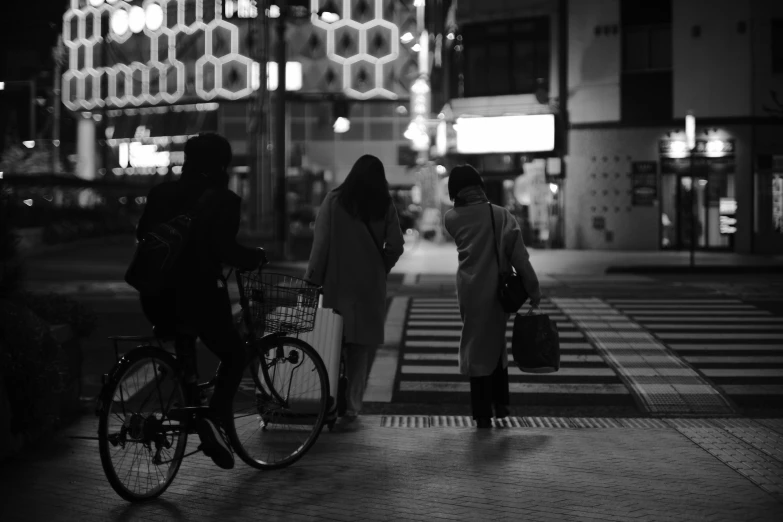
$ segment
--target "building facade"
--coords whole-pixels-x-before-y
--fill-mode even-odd
[[[500,204],[528,206],[525,215],[539,244],[546,225],[545,238],[561,233],[565,248],[641,250],[690,249],[692,240],[698,249],[762,253],[783,253],[783,111],[783,6],[773,1],[688,0],[643,2],[618,0],[538,1],[459,1],[457,18],[464,49],[450,56],[458,65],[449,106],[485,112],[480,116],[554,114],[568,136],[552,150],[519,155],[486,153],[477,158],[451,150],[452,161],[477,161],[490,179],[497,175],[483,163],[510,165],[501,181],[506,187],[541,186],[540,200],[550,188],[547,211],[533,209],[537,191],[524,195],[524,189],[494,199]],[[471,73],[472,54],[471,33],[499,35],[515,24],[537,24],[549,27],[548,72],[545,66],[547,53],[532,45],[517,47],[516,39],[502,52],[502,43],[483,44],[498,61],[495,76]],[[536,169],[524,169],[532,157],[544,182],[522,181]],[[511,93],[519,81],[530,91],[532,76],[543,89],[529,93]],[[696,121],[693,136],[686,134],[686,118],[690,113]],[[534,73],[517,73],[520,68]]]
[[[311,235],[312,219],[326,191],[340,183],[361,154],[375,154],[384,162],[390,185],[409,190],[415,182],[401,150],[411,148],[403,133],[408,122],[409,90],[418,73],[416,54],[402,36],[417,29],[416,9],[411,1],[387,0],[299,0],[286,3],[300,9],[288,13],[282,41],[275,37],[279,14],[275,3],[268,0],[70,0],[63,19],[63,38],[69,61],[62,78],[62,102],[78,126],[78,162],[75,173],[85,178],[144,176],[155,182],[176,177],[181,171],[186,138],[201,131],[221,132],[230,140],[234,154],[231,187],[245,198],[244,227],[261,234],[274,230],[279,176],[272,158],[275,147],[285,140],[286,220],[291,222],[291,234]],[[281,42],[285,42],[286,70],[285,128],[281,136],[274,116],[281,101],[275,59]],[[335,129],[335,116],[347,116],[351,128]],[[328,19],[320,14],[328,7],[338,16]]]

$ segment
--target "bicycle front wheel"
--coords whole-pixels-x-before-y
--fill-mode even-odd
[[[99,449],[102,466],[113,489],[124,499],[130,501],[147,501],[156,498],[166,490],[179,470],[187,439],[186,429],[178,422],[168,418],[168,410],[185,406],[185,394],[178,376],[179,365],[172,356],[158,349],[150,347],[132,350],[116,366],[102,392],[99,416]]]
[[[328,374],[320,356],[309,344],[297,338],[281,337],[268,344],[263,344],[255,350],[243,374],[242,380],[233,401],[233,422],[228,432],[237,455],[249,465],[261,469],[278,469],[292,464],[301,458],[315,443],[323,427],[327,414],[329,394]]]

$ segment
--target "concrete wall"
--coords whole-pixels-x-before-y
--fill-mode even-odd
[[[751,35],[747,27],[751,10],[750,3],[733,0],[678,0],[672,2],[673,95],[674,117],[683,118],[689,109],[694,111],[696,117],[721,117],[746,116],[751,113]],[[737,29],[740,22],[746,22],[746,29],[744,33]],[[693,28],[700,28],[700,36],[692,35]]]
[[[771,112],[763,107],[779,110],[783,114],[783,106],[776,104],[773,99],[771,91],[776,92],[780,103],[783,104],[783,74],[773,74],[771,68],[771,18],[783,18],[783,3],[778,0],[752,0],[750,3],[752,11],[752,20],[748,27],[753,39],[753,51],[751,67],[754,86],[752,104],[755,116],[772,116]],[[777,148],[777,154],[783,153],[783,148]]]
[[[569,41],[568,64],[569,116],[572,123],[620,121],[620,16],[618,0],[578,0],[569,2]],[[596,28],[608,27],[617,27],[617,32],[610,31],[608,35],[603,29],[596,36]]]
[[[659,234],[659,206],[631,206],[631,161],[658,161],[657,150],[660,129],[635,129],[575,130],[570,132],[570,153],[566,159],[567,175],[565,190],[565,209],[566,249],[578,249],[657,250]],[[606,226],[604,231],[592,228],[594,217],[604,217]],[[607,238],[607,231],[612,233],[613,238]]]

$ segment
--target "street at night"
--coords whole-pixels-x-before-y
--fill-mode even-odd
[[[0,3],[0,357],[0,522],[284,520],[301,521],[780,521],[783,514],[783,2],[762,0],[38,0]]]

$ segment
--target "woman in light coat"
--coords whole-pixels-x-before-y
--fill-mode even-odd
[[[348,381],[346,414],[338,420],[337,426],[344,430],[355,421],[361,410],[371,352],[384,342],[384,330],[386,310],[386,277],[404,251],[404,242],[396,210],[392,202],[382,162],[375,156],[365,155],[358,159],[342,185],[327,194],[316,218],[314,240],[305,279],[323,286],[323,307],[338,310],[343,315],[345,370]]]
[[[447,182],[449,195],[455,206],[444,215],[445,230],[454,238],[458,252],[457,290],[460,312],[463,324],[459,348],[459,372],[470,377],[471,402],[473,416],[479,428],[491,428],[492,406],[498,419],[509,415],[508,355],[506,345],[506,332],[508,316],[504,311],[498,296],[499,273],[509,273],[512,266],[521,275],[532,306],[538,307],[541,297],[538,279],[531,265],[518,222],[507,209],[489,203],[484,191],[484,183],[476,169],[469,165],[454,167]],[[490,211],[494,215],[495,229],[493,234]],[[493,240],[498,247],[500,270]]]

